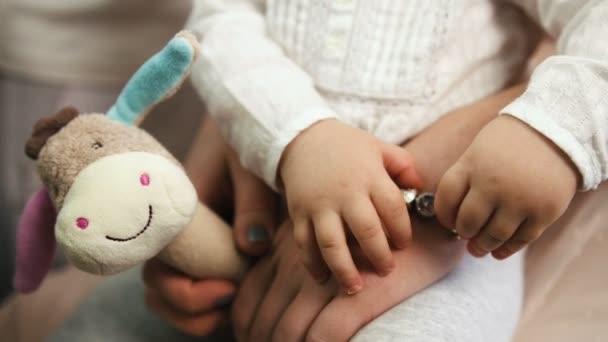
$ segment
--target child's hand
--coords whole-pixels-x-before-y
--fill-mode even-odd
[[[496,259],[507,258],[537,238],[545,228],[559,218],[567,208],[576,191],[579,175],[575,167],[568,158],[557,146],[523,122],[511,116],[504,115],[495,119],[482,129],[466,152],[441,180],[436,196],[435,207],[438,218],[444,226],[456,229],[459,235],[466,239],[471,239],[468,244],[468,251],[475,256],[483,256],[491,252]]]
[[[289,212],[294,224],[294,237],[301,253],[301,259],[312,275],[320,281],[326,277],[328,267],[348,293],[356,293],[363,285],[347,245],[347,232],[352,232],[367,257],[379,274],[389,274],[395,266],[386,235],[390,237],[395,247],[403,248],[411,237],[409,215],[398,186],[407,187],[418,187],[420,182],[413,166],[413,162],[408,152],[399,147],[383,143],[368,133],[334,120],[325,120],[314,125],[303,132],[290,144],[284,153],[280,169],[280,174],[285,187]]]

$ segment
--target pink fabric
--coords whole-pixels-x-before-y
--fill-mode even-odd
[[[46,188],[43,188],[30,198],[25,207],[20,220],[17,232],[16,251],[16,271],[13,283],[16,290],[26,293],[31,292],[37,289],[50,268],[55,248],[55,242],[54,227],[56,219],[56,213]]]

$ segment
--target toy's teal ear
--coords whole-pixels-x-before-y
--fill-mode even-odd
[[[163,49],[143,64],[128,82],[115,103],[107,114],[109,119],[129,125],[138,124],[155,105],[172,96],[179,88],[189,74],[191,66],[196,61],[198,45],[195,37],[187,31],[182,31],[175,36]]]

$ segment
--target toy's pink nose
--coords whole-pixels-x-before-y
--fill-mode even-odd
[[[89,221],[85,218],[81,217],[76,220],[76,224],[78,228],[83,229],[83,230],[87,228],[89,224]]]

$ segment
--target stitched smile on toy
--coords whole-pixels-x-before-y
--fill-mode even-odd
[[[145,226],[136,234],[130,237],[126,238],[117,238],[109,236],[106,236],[106,239],[113,241],[122,242],[132,240],[136,238],[147,230],[151,223],[153,215],[153,209],[151,205],[148,206],[149,212],[149,214],[147,222]]]

